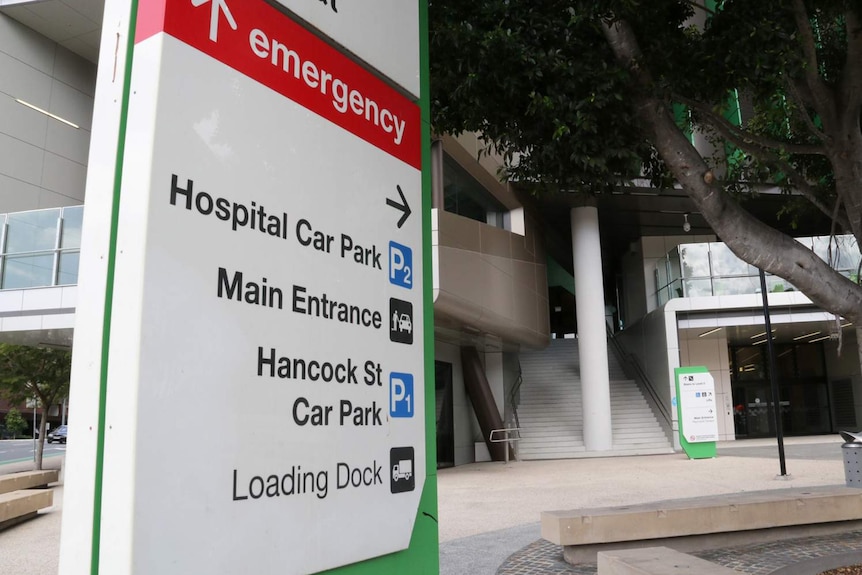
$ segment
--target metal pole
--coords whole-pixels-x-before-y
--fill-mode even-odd
[[[764,271],[760,268],[759,273],[767,342],[768,368],[772,394],[773,414],[779,454],[781,477],[787,476],[783,437],[783,432],[780,413],[780,395],[776,375],[774,356],[774,350],[765,275]]]
[[[36,417],[36,403],[34,399],[33,418],[33,457],[34,463],[36,460],[36,424],[37,426]]]
[[[61,421],[61,425],[66,425],[66,404],[67,400],[68,399],[64,398],[62,404]]]

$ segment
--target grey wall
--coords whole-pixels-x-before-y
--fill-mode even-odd
[[[676,330],[676,324],[668,325],[668,315],[663,308],[652,312],[616,335],[623,348],[628,352],[634,355],[652,385],[658,400],[664,407],[671,417],[671,422],[661,422],[666,431],[671,432],[671,427],[676,428],[677,415],[672,399],[675,395],[673,376],[673,368],[679,366],[679,345],[677,341],[669,342],[668,333]],[[678,436],[672,432],[674,444],[678,449]]]
[[[83,204],[95,85],[95,65],[0,13],[0,213]],[[79,125],[76,129],[16,102],[16,97]]]
[[[629,251],[622,258],[622,294],[624,321],[624,329],[635,323],[647,313],[647,302],[646,298],[647,292],[642,243],[638,241],[631,244]]]
[[[530,224],[525,235],[510,232],[435,208],[432,212],[433,259],[436,265],[433,279],[435,323],[458,329],[465,326],[471,330],[491,334],[503,341],[538,348],[545,347],[549,341],[549,319],[546,257],[537,232]]]

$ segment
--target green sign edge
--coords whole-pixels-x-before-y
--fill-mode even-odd
[[[678,432],[681,446],[690,459],[704,459],[713,458],[717,456],[716,442],[690,443],[686,440],[683,427],[682,404],[680,390],[680,376],[685,374],[704,373],[709,373],[709,369],[704,366],[693,366],[691,367],[680,367],[674,369],[674,379],[676,395],[676,405],[678,420]]]
[[[105,296],[102,333],[97,433],[91,550],[90,559],[90,575],[99,575],[100,567],[102,493],[103,487],[107,384],[109,361],[117,246],[119,212],[123,177],[126,137],[133,65],[135,32],[138,12],[138,0],[131,0],[124,67],[123,88],[119,124],[112,199],[109,243],[107,260]]]

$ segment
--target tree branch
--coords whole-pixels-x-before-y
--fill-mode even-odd
[[[828,250],[828,255],[829,259],[828,263],[834,267],[835,262],[833,260],[832,244],[836,234],[836,225],[841,205],[841,198],[837,197],[834,208],[833,217],[830,228],[830,234]]]
[[[673,98],[706,116],[709,124],[717,128],[720,132],[733,134],[736,139],[747,141],[752,143],[763,149],[770,149],[783,150],[789,153],[807,155],[828,155],[825,147],[813,145],[797,144],[777,140],[758,134],[752,133],[736,125],[712,111],[711,107],[701,102],[682,96],[674,94]]]
[[[862,324],[862,289],[834,270],[824,261],[792,238],[761,222],[732,199],[715,179],[707,164],[676,124],[665,103],[650,92],[652,82],[648,71],[640,66],[641,54],[633,31],[626,21],[611,23],[603,22],[603,33],[618,61],[630,72],[635,84],[632,96],[632,105],[649,141],[653,144],[667,166],[715,232],[734,254],[749,263],[785,279],[797,286],[817,305]]]
[[[840,201],[836,202],[834,208],[830,208],[818,198],[813,188],[800,172],[789,162],[773,151],[771,147],[765,146],[755,140],[752,146],[752,135],[733,124],[722,117],[715,114],[706,106],[698,102],[692,102],[693,107],[696,106],[710,118],[709,125],[730,142],[744,151],[758,157],[763,161],[770,163],[786,175],[800,194],[825,215],[842,226],[844,230],[851,230],[850,223],[846,213],[839,211]],[[785,148],[788,152],[792,150]]]
[[[806,110],[806,103],[797,85],[793,80],[788,78],[785,83],[787,93],[791,98],[795,105],[795,109],[799,118],[804,122],[811,133],[820,140],[824,142],[831,142],[831,138],[824,133],[821,129],[817,127],[813,120]]]
[[[819,68],[816,52],[816,41],[810,23],[806,8],[803,0],[793,0],[793,15],[802,40],[801,45],[806,63],[807,67],[807,72],[812,72],[816,75]]]
[[[834,125],[835,108],[833,95],[820,76],[816,50],[816,41],[811,26],[809,17],[803,0],[793,0],[793,15],[800,34],[801,44],[804,59],[806,64],[804,72],[806,83],[812,94],[812,104],[829,131],[829,126]]]
[[[823,202],[818,199],[813,189],[806,179],[789,162],[776,157],[773,161],[778,169],[785,173],[794,186],[796,190],[819,210],[830,218],[832,222],[840,224],[845,232],[852,230],[847,213],[840,210],[842,204],[840,196],[836,195],[835,205],[831,211]]]
[[[843,110],[855,113],[858,117],[858,110],[862,103],[862,61],[862,23],[855,11],[849,9],[844,12],[847,40],[847,54],[841,77],[840,92],[841,102]]]

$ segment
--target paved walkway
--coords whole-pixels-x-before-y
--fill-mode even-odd
[[[809,575],[814,575],[832,567],[862,562],[862,531],[852,531],[836,535],[810,537],[762,544],[744,545],[709,551],[697,552],[691,554],[749,575],[768,575],[782,568],[803,563],[812,570],[801,571]],[[510,556],[496,571],[496,575],[597,575],[596,563],[591,563],[574,566],[568,564],[563,560],[561,548],[544,540],[538,540]],[[842,560],[834,565],[827,560],[840,555]]]
[[[563,562],[561,548],[540,539],[539,513],[546,510],[623,505],[727,493],[824,485],[844,485],[840,437],[831,435],[788,439],[786,445],[788,478],[777,478],[780,468],[774,439],[728,442],[720,445],[718,458],[707,460],[689,460],[681,454],[640,457],[495,464],[479,464],[441,471],[439,475],[441,552],[441,575],[495,575],[596,574],[595,564],[571,566]],[[750,557],[749,570],[733,567],[750,574],[768,573],[807,554],[806,558],[835,554],[835,545],[862,549],[862,535],[857,533],[799,543],[793,550],[788,545],[754,546],[749,550],[727,550],[727,557]],[[704,556],[708,559],[721,563],[721,554]]]
[[[0,532],[0,575],[49,575],[56,574],[58,569],[60,521],[63,497],[62,485],[54,488],[54,506],[40,512],[36,518]],[[33,466],[32,461],[0,465],[0,474],[31,470]],[[43,461],[43,469],[60,469],[63,457],[58,456],[47,458]]]
[[[844,485],[840,437],[832,435],[787,439],[787,469],[791,477],[778,480],[779,466],[774,440],[750,440],[721,444],[717,459],[692,461],[681,454],[642,457],[475,464],[440,471],[438,478],[441,575],[508,575],[595,574],[595,565],[570,566],[563,562],[560,548],[540,540],[539,513],[546,510],[621,505],[736,492],[822,485]],[[57,573],[62,495],[61,487],[55,489],[55,506],[30,521],[0,532],[0,574],[31,575],[52,575]],[[715,551],[700,554],[706,559],[725,564],[752,575],[766,574],[788,563],[862,549],[862,532],[852,532],[841,535]],[[0,465],[0,474],[30,467],[23,464]],[[60,458],[50,458],[45,465],[60,466]],[[819,571],[799,572],[813,575]]]

